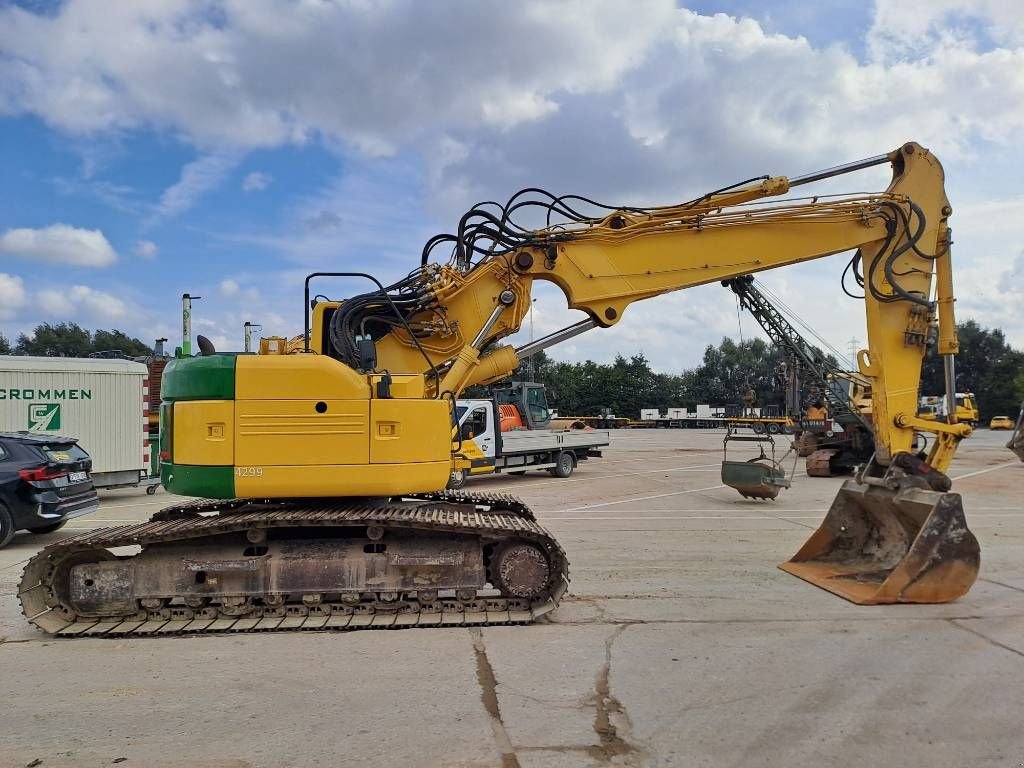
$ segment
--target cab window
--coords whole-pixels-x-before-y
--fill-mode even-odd
[[[527,390],[527,405],[530,415],[532,421],[546,421],[549,417],[549,412],[547,406],[545,394],[543,388],[531,388]]]
[[[485,407],[478,407],[471,412],[469,416],[462,424],[462,435],[463,439],[469,439],[484,434],[487,430],[488,417],[487,416],[488,409]]]

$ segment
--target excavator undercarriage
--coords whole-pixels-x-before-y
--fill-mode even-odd
[[[242,500],[189,503],[167,508],[145,523],[90,532],[45,548],[28,563],[18,593],[25,613],[42,630],[60,635],[132,635],[299,629],[339,629],[527,623],[554,609],[569,583],[565,553],[519,500],[504,494],[455,493],[447,491],[398,499],[273,502]],[[122,547],[140,550],[127,555]]]

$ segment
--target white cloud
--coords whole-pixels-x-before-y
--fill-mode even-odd
[[[68,319],[85,324],[90,322],[107,323],[118,323],[131,318],[128,305],[121,299],[108,293],[83,285],[74,285],[67,289],[42,289],[36,295],[36,302],[41,310],[51,319]]]
[[[8,229],[0,238],[0,253],[38,261],[92,267],[106,267],[117,261],[117,254],[100,230],[90,230],[57,223],[41,229],[23,228]]]
[[[229,278],[225,278],[219,284],[219,289],[222,296],[244,302],[251,303],[260,300],[260,292],[254,287],[244,287],[236,280]]]
[[[317,141],[345,155],[345,175],[297,203],[284,228],[234,238],[341,268],[368,262],[396,276],[414,265],[431,216],[450,224],[476,199],[505,199],[518,188],[535,185],[616,202],[651,204],[672,202],[759,173],[799,173],[890,150],[908,139],[920,140],[944,160],[953,207],[960,314],[985,312],[982,300],[1008,302],[991,288],[991,275],[1005,273],[1018,252],[991,237],[998,226],[1005,241],[1017,240],[1015,175],[1005,164],[988,162],[994,149],[1024,146],[1024,15],[1011,0],[877,0],[863,60],[850,53],[858,46],[816,47],[802,37],[770,32],[751,19],[693,13],[668,0],[471,3],[440,15],[432,3],[286,3],[270,0],[210,4],[132,3],[113,14],[90,0],[71,0],[46,16],[8,5],[0,13],[0,113],[33,114],[68,134],[115,134],[143,127],[183,137],[201,153],[160,200],[158,215],[179,215],[224,181],[247,149]],[[735,308],[711,286],[633,306],[614,330],[581,337],[573,346],[582,355],[606,356],[613,343],[625,354],[639,344],[663,368],[694,364],[691,351],[735,330]],[[842,258],[766,275],[784,285],[791,300],[841,348],[850,335],[863,336],[863,307],[838,291]],[[843,189],[879,189],[886,181],[880,170],[843,180]],[[1011,305],[997,316],[1017,343],[1024,343],[1024,320],[1015,317]],[[553,327],[571,319],[556,298],[544,309]],[[258,189],[253,173],[243,179],[243,189]],[[234,299],[254,289],[234,282]]]
[[[270,174],[254,171],[246,175],[242,182],[242,188],[243,192],[261,191],[266,189],[271,183],[273,178]]]
[[[141,258],[145,260],[153,260],[156,256],[158,252],[158,247],[154,242],[146,240],[138,240],[134,246],[134,253]]]
[[[12,319],[20,308],[26,304],[26,291],[21,277],[0,272],[0,319]]]
[[[179,180],[164,191],[156,208],[157,215],[167,218],[176,216],[190,209],[203,196],[219,186],[228,174],[239,163],[239,157],[233,153],[219,153],[204,156],[183,166]]]

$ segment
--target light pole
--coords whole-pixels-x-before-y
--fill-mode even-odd
[[[192,302],[203,298],[199,296],[193,296],[185,292],[182,296],[182,353],[184,357],[191,357],[191,326]]]
[[[252,349],[252,338],[254,329],[262,330],[262,325],[253,323],[247,320],[244,324],[244,351],[247,353],[251,353]]]

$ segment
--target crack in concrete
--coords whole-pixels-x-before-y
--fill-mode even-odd
[[[1013,590],[1020,592],[1024,592],[1024,589],[1003,582],[988,578],[983,578],[979,580]]]
[[[948,623],[979,638],[984,640],[994,646],[1010,652],[1020,657],[1024,657],[1024,652],[1013,647],[1000,642],[986,635],[979,631],[959,623],[956,619],[949,619]]]
[[[605,641],[605,660],[596,677],[594,694],[588,702],[595,710],[593,728],[599,739],[600,744],[592,748],[591,756],[609,765],[613,759],[621,757],[625,759],[624,765],[635,765],[646,753],[618,732],[619,728],[613,721],[613,715],[620,715],[626,735],[631,732],[633,725],[628,713],[618,699],[611,694],[610,679],[613,646],[616,639],[627,629],[629,625],[621,625],[614,630]]]
[[[470,630],[476,661],[476,671],[478,683],[481,689],[481,700],[489,716],[493,736],[501,756],[502,768],[520,768],[520,764],[502,718],[496,688],[497,684],[496,677],[487,655],[482,631],[478,627]]]

